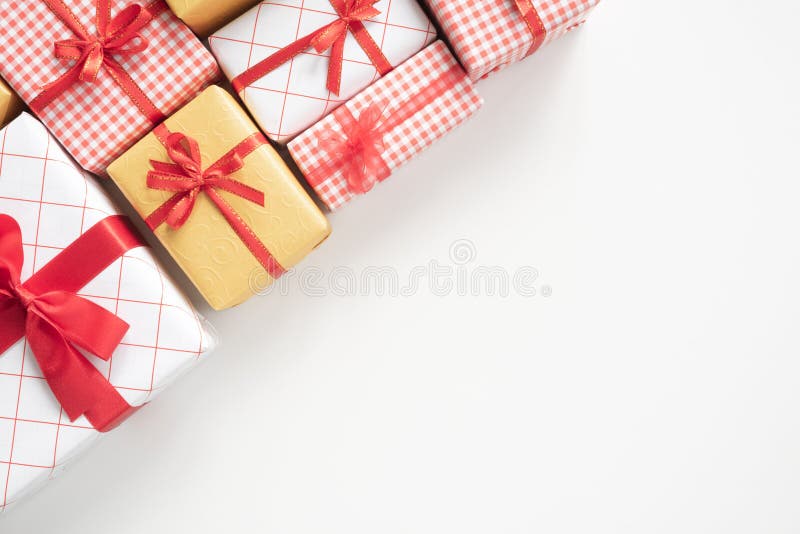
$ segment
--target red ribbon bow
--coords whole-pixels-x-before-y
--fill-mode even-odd
[[[197,196],[204,191],[223,213],[227,210],[227,205],[215,191],[221,189],[261,206],[265,205],[264,193],[236,180],[232,180],[229,176],[244,167],[243,159],[238,153],[232,152],[207,169],[203,171],[200,151],[197,141],[181,133],[173,133],[168,136],[166,146],[168,154],[174,163],[167,163],[154,160],[150,162],[154,170],[150,171],[147,176],[147,186],[153,189],[177,192],[172,198],[146,220],[149,226],[156,227],[165,222],[174,229],[180,229],[187,221],[194,208]]]
[[[337,160],[343,162],[343,171],[350,191],[356,194],[364,194],[370,191],[376,183],[389,175],[390,171],[383,159],[383,154],[385,149],[384,134],[381,125],[384,119],[383,115],[385,106],[373,103],[355,119],[340,121],[341,133],[329,126],[324,130],[319,139],[319,143],[328,147],[328,154]]]
[[[316,188],[336,174],[341,168],[347,183],[347,190],[354,194],[366,194],[378,183],[391,176],[391,170],[384,157],[386,149],[385,136],[423,110],[433,102],[465,80],[465,74],[459,65],[455,63],[417,91],[404,93],[402,101],[393,101],[391,106],[386,103],[371,102],[356,118],[349,104],[337,108],[317,139],[317,146],[324,156],[318,158],[319,164],[306,173],[307,181]],[[339,125],[338,129],[334,128],[334,123]]]
[[[270,56],[243,72],[231,82],[236,92],[241,92],[246,88],[309,48],[314,48],[319,54],[331,49],[327,83],[327,89],[337,96],[340,92],[344,55],[344,49],[348,32],[351,32],[372,63],[383,76],[391,71],[393,67],[364,26],[364,22],[379,15],[380,11],[373,6],[380,0],[329,0],[339,17],[337,20],[298,40]]]
[[[176,193],[145,219],[151,229],[155,230],[164,223],[177,230],[186,223],[194,209],[199,196],[202,192],[210,199],[251,252],[273,278],[279,278],[285,271],[232,206],[218,192],[225,191],[260,206],[265,206],[266,200],[263,192],[231,178],[232,174],[244,168],[244,157],[268,142],[260,132],[247,138],[210,167],[203,169],[199,145],[196,140],[181,133],[170,133],[162,123],[154,132],[165,147],[170,158],[175,163],[169,163],[151,160],[152,169],[147,176],[147,186],[153,189]]]
[[[132,100],[137,107],[154,124],[165,118],[125,70],[115,57],[130,57],[146,50],[149,44],[139,32],[149,24],[157,14],[165,10],[166,6],[161,0],[157,0],[146,7],[136,4],[129,5],[112,19],[110,13],[110,0],[96,0],[96,36],[91,35],[62,0],[43,0],[54,14],[67,25],[77,38],[54,42],[56,58],[75,62],[72,67],[58,78],[44,87],[43,91],[31,102],[31,108],[38,113],[75,84],[81,82],[95,82],[103,67]]]
[[[20,279],[24,259],[20,227],[14,219],[6,215],[0,215],[0,356],[20,339],[25,337],[51,390],[72,422],[84,414],[97,430],[106,431],[132,410],[130,406],[78,349],[83,350],[105,360],[109,359],[128,329],[128,325],[109,311],[75,294],[127,251],[143,244],[121,217],[109,217],[85,233],[23,284]]]

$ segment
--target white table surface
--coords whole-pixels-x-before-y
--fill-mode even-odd
[[[75,463],[65,475],[0,518],[1,534],[190,533],[368,534],[421,533],[708,534],[797,533],[800,529],[800,243],[800,80],[798,70],[800,4],[795,0],[679,0],[672,2],[612,0],[602,5],[584,28],[480,85],[487,102],[480,116],[400,172],[375,192],[332,217],[334,236],[301,267],[335,282],[371,267],[391,267],[402,282],[432,262],[473,279],[486,266],[497,266],[499,275],[539,270],[533,298],[511,288],[507,297],[430,289],[425,282],[408,296],[382,296],[359,281],[357,295],[343,296],[335,283],[316,297],[293,281],[289,293],[263,296],[231,312],[207,314],[224,339],[219,353]]]

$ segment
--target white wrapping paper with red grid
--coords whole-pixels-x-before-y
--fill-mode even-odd
[[[147,248],[137,248],[127,253],[81,290],[80,295],[112,311],[130,325],[130,330],[108,363],[87,355],[131,406],[140,406],[148,402],[175,378],[198,363],[217,344],[214,334],[160,267]],[[22,276],[25,280],[96,223],[117,211],[93,179],[78,168],[39,122],[30,115],[23,114],[0,132],[0,213],[12,216],[21,225],[25,260]],[[0,356],[0,511],[43,484],[100,435],[83,416],[71,424],[49,389],[24,339]]]
[[[381,158],[391,173],[468,119],[482,106],[483,100],[444,43],[438,40],[381,79],[288,144],[289,151],[309,183],[331,211],[336,209],[358,195],[348,183],[344,166],[339,166],[327,173],[318,170],[329,167],[330,154],[323,146],[330,132],[343,133],[340,116],[347,113],[357,118],[373,104],[378,103],[384,110],[385,117],[390,122],[393,113],[414,101],[413,109],[420,108],[407,119],[382,134],[383,150]],[[447,79],[447,85],[432,98],[418,104],[415,100],[425,89],[443,79]]]
[[[97,81],[75,84],[38,116],[61,143],[83,167],[97,174],[103,174],[107,165],[152,129],[152,125],[105,68],[101,68]],[[213,56],[184,24],[167,9],[152,20],[139,34],[149,42],[147,49],[130,57],[114,56],[140,88],[163,114],[168,116],[197,94],[207,85],[219,77],[219,71]],[[2,3],[3,29],[0,33],[0,73],[27,103],[38,96],[44,86],[62,76],[75,62],[57,59],[54,54],[54,42],[75,38],[75,34],[40,0],[6,0]],[[66,4],[89,32],[95,32],[95,0],[66,0]],[[112,17],[134,1],[130,0],[112,0],[111,6]]]
[[[534,35],[513,0],[426,0],[440,23],[444,32],[471,78],[478,80],[504,67],[527,57],[534,43]],[[552,41],[583,22],[600,0],[531,0],[546,33],[542,45]]]
[[[275,141],[286,142],[316,122],[379,78],[380,74],[352,35],[348,35],[345,46],[341,89],[338,96],[326,89],[330,51],[318,54],[313,48],[301,54],[242,91],[240,96],[266,134]],[[209,44],[226,76],[232,79],[282,48],[339,18],[328,0],[269,0],[261,3],[210,37]],[[397,66],[436,39],[435,29],[416,0],[381,0],[374,5],[382,14],[365,22],[366,28],[392,66]]]

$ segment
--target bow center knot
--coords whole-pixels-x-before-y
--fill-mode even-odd
[[[27,310],[32,305],[36,298],[36,296],[21,285],[16,286],[11,288],[12,295],[14,296],[23,308]]]

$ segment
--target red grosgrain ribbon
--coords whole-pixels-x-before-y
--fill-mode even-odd
[[[532,0],[514,0],[515,5],[528,26],[533,37],[533,42],[527,54],[528,56],[533,54],[540,48],[544,41],[547,34],[545,26],[534,5]]]
[[[139,110],[154,124],[162,121],[165,117],[114,57],[127,58],[145,51],[150,43],[138,33],[151,22],[155,16],[166,10],[163,0],[155,0],[145,7],[133,3],[112,18],[110,12],[110,0],[96,0],[96,20],[97,36],[91,35],[63,0],[42,0],[53,13],[75,34],[75,38],[56,42],[54,46],[56,57],[63,60],[75,61],[74,65],[58,78],[45,86],[40,94],[30,102],[30,108],[39,113],[76,83],[95,82],[103,66],[123,91],[129,96]]]
[[[244,140],[211,166],[203,170],[198,141],[180,133],[170,133],[165,125],[161,124],[153,132],[166,148],[169,156],[174,163],[168,163],[150,160],[153,170],[147,174],[147,186],[153,189],[175,192],[173,196],[146,218],[146,223],[153,230],[165,223],[177,231],[188,221],[198,197],[203,192],[211,200],[252,254],[272,277],[276,279],[285,273],[284,269],[230,204],[220,195],[219,190],[235,195],[260,206],[265,206],[265,196],[263,192],[231,178],[232,174],[244,168],[244,158],[258,148],[268,143],[262,133],[254,134]]]
[[[104,360],[108,360],[128,330],[128,325],[113,313],[75,294],[126,252],[145,245],[121,216],[108,217],[87,231],[24,283],[19,282],[24,257],[20,227],[11,216],[0,215],[0,355],[21,339],[25,337],[48,385],[72,422],[84,414],[94,428],[102,432],[108,431],[134,410],[78,349],[86,351]]]
[[[346,105],[334,110],[333,119],[340,124],[340,131],[328,126],[323,130],[318,140],[318,147],[323,150],[326,156],[320,158],[321,163],[307,174],[308,181],[313,185],[318,185],[326,180],[339,169],[343,170],[350,192],[354,194],[363,194],[369,192],[377,182],[385,180],[391,174],[391,170],[383,158],[385,147],[384,137],[388,133],[409,120],[440,96],[464,79],[465,75],[460,66],[454,65],[407,100],[389,111],[386,104],[372,103],[356,118]]]
[[[378,16],[381,12],[373,6],[380,0],[330,0],[331,4],[339,16],[337,20],[302,38],[275,53],[248,69],[232,80],[232,85],[239,94],[246,88],[306,50],[313,48],[320,54],[331,48],[327,85],[328,90],[337,95],[340,93],[345,44],[348,32],[352,34],[382,76],[391,71],[393,67],[364,26],[364,21]]]

